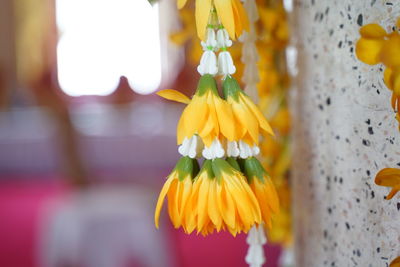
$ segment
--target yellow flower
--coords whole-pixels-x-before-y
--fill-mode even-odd
[[[208,148],[212,143],[214,139],[224,137],[232,142],[235,136],[235,126],[233,122],[233,116],[232,111],[228,103],[220,98],[215,80],[212,75],[206,74],[200,78],[197,90],[195,94],[191,100],[177,91],[169,89],[160,91],[157,94],[164,98],[188,104],[184,110],[178,123],[177,130],[177,143],[182,145],[184,138],[190,138],[197,133]]]
[[[378,172],[375,178],[375,182],[376,184],[381,186],[392,187],[392,189],[390,193],[386,196],[386,199],[389,200],[400,190],[400,169],[392,168],[384,168]]]
[[[237,233],[249,231],[253,225],[261,223],[261,212],[255,196],[241,172],[235,169],[225,160],[216,158],[212,160],[205,160],[201,169],[193,184],[193,188],[190,201],[187,207],[187,232],[190,233],[195,229],[204,236],[216,230],[218,231],[228,229],[234,237]]]
[[[356,44],[356,48],[355,51],[358,58],[360,60],[367,64],[371,65],[378,64],[381,60],[381,53],[387,34],[385,30],[381,26],[377,24],[368,24],[360,28],[360,33],[361,37]]]
[[[290,113],[288,109],[283,107],[277,111],[273,118],[271,118],[270,122],[272,127],[282,135],[288,135],[290,131],[290,124],[291,122]]]
[[[237,81],[233,77],[227,76],[223,83],[223,89],[224,95],[227,101],[231,106],[233,111],[234,121],[237,126],[235,140],[242,140],[251,145],[259,145],[259,133],[263,134],[264,136],[273,134],[271,127],[262,113],[249,97],[241,90]]]
[[[232,39],[236,39],[236,37],[240,36],[243,30],[249,30],[249,24],[247,16],[245,11],[240,1],[241,0],[196,0],[196,8],[195,12],[197,31],[199,38],[203,40],[205,39],[205,33],[209,22],[209,18],[212,7],[214,5],[219,19],[221,23],[226,29]],[[181,8],[186,4],[187,0],[177,0],[178,8]]]
[[[285,11],[283,5],[278,6],[273,8],[268,8],[260,7],[259,11],[261,22],[263,26],[261,34],[261,39],[269,45],[267,46],[271,46],[277,49],[284,49],[287,45],[289,38],[289,33],[287,20]]]
[[[395,258],[390,264],[389,267],[400,267],[400,257]]]
[[[192,189],[192,180],[196,175],[199,169],[197,161],[188,157],[182,157],[178,162],[176,166],[168,177],[160,193],[157,203],[155,211],[155,216],[154,218],[156,227],[159,228],[159,218],[162,206],[166,196],[168,199],[168,210],[170,218],[175,228],[180,227],[184,221],[184,212],[190,196]]]
[[[262,218],[264,223],[271,229],[271,219],[273,214],[277,214],[279,211],[279,201],[277,193],[274,185],[271,179],[260,163],[255,157],[250,157],[245,159],[241,159],[240,162],[243,171],[248,180],[249,184],[257,199],[260,206]]]

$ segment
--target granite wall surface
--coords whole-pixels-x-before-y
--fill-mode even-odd
[[[390,30],[400,15],[400,1],[364,0],[295,0],[291,20],[293,38],[292,43],[297,50],[297,73],[295,77],[292,99],[292,110],[294,118],[294,152],[293,171],[295,243],[297,266],[303,267],[322,266],[387,266],[393,258],[400,256],[400,199],[399,195],[388,201],[384,200],[390,189],[374,185],[375,174],[384,167],[400,167],[400,134],[395,116],[390,104],[390,92],[383,83],[383,69],[381,65],[369,66],[357,60],[354,52],[360,26],[373,22],[381,24],[385,29]]]

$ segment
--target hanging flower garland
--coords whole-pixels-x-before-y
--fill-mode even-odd
[[[381,63],[386,67],[383,76],[384,83],[392,92],[391,105],[396,113],[395,119],[400,123],[400,35],[398,31],[400,28],[400,19],[398,19],[396,25],[391,33],[386,32],[379,24],[368,24],[360,28],[360,32],[361,38],[357,41],[355,50],[357,58],[366,64],[373,65]],[[375,183],[380,186],[391,187],[390,193],[386,196],[386,200],[392,199],[400,189],[400,169],[394,168],[384,168],[377,173],[375,179]],[[396,257],[390,264],[390,267],[400,267],[400,257]]]
[[[242,5],[239,0],[226,1],[218,0],[196,1],[196,19],[197,33],[201,40],[203,52],[197,69],[201,76],[194,96],[190,99],[177,91],[168,89],[159,91],[159,95],[167,99],[187,104],[178,123],[177,134],[178,151],[183,156],[169,176],[160,193],[155,212],[155,223],[157,227],[160,213],[165,198],[168,198],[168,213],[175,228],[182,227],[186,233],[196,232],[205,235],[223,230],[227,230],[233,235],[243,232],[247,233],[253,226],[264,224],[271,226],[271,217],[279,211],[279,202],[272,180],[255,156],[259,153],[259,137],[273,135],[271,127],[259,109],[247,95],[243,92],[238,83],[231,75],[235,73],[236,68],[229,50],[233,40],[240,36],[243,31],[248,29],[248,21]],[[222,86],[223,98],[219,96],[215,75],[222,75]],[[201,169],[197,166],[199,158],[204,158]],[[183,7],[187,1],[178,1],[178,7]]]

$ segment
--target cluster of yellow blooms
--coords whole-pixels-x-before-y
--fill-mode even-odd
[[[384,72],[384,81],[386,85],[392,92],[392,99],[391,103],[393,108],[397,113],[396,118],[399,122],[400,118],[400,58],[400,35],[397,30],[390,33],[387,33],[379,24],[367,24],[360,29],[361,38],[356,45],[356,56],[362,61],[367,64],[374,65],[380,63],[382,63],[386,68]],[[398,20],[396,25],[398,29],[400,25],[400,20]]]
[[[258,17],[254,25],[257,37],[255,42],[259,55],[257,63],[257,70],[259,78],[257,85],[259,98],[259,106],[261,110],[268,118],[275,133],[275,138],[264,138],[260,144],[262,165],[270,174],[276,187],[280,202],[280,212],[274,216],[273,226],[267,233],[270,242],[282,244],[286,246],[292,244],[291,189],[290,191],[289,173],[291,153],[290,138],[290,116],[286,98],[289,81],[286,65],[286,56],[285,51],[289,38],[287,16],[281,0],[273,1],[257,1]],[[191,63],[197,63],[200,59],[203,51],[201,46],[196,40],[196,26],[195,19],[190,8],[180,9],[180,16],[183,27],[180,31],[171,34],[171,40],[178,45],[188,44],[187,49],[187,54]],[[242,43],[236,43],[230,50],[236,66],[236,76],[241,78],[244,71],[244,64],[239,60],[242,56]]]
[[[360,33],[361,37],[356,44],[356,54],[359,60],[367,64],[372,65],[382,63],[386,68],[384,72],[384,81],[386,85],[392,92],[392,96],[391,103],[392,107],[396,112],[396,118],[400,123],[400,39],[400,35],[398,31],[400,28],[400,19],[398,19],[393,32],[389,33],[384,30],[379,24],[368,24],[360,28]],[[375,179],[375,184],[392,188],[391,192],[386,196],[386,200],[390,200],[400,189],[400,169],[394,168],[384,168],[377,173]],[[391,262],[390,267],[400,267],[400,257],[398,257]]]
[[[261,164],[255,157],[259,152],[259,141],[260,135],[266,136],[273,135],[272,129],[261,111],[242,90],[236,80],[231,75],[237,70],[227,49],[232,43],[229,38],[236,39],[248,25],[246,15],[240,0],[196,0],[196,22],[198,35],[202,41],[203,54],[197,69],[201,75],[195,94],[191,99],[179,92],[171,89],[159,91],[157,94],[167,99],[187,104],[178,123],[177,134],[178,151],[183,156],[169,176],[160,193],[155,212],[155,223],[157,227],[162,206],[165,198],[168,198],[168,213],[175,228],[182,227],[186,233],[196,232],[206,235],[216,231],[227,230],[233,235],[243,232],[247,233],[253,226],[264,224],[271,227],[271,216],[279,212],[279,203],[277,194],[271,179]],[[223,97],[220,96],[215,78],[217,74],[222,75],[222,87]],[[183,7],[187,1],[178,0],[178,7]],[[202,167],[197,163],[199,158],[203,158]],[[214,52],[220,51],[217,59]]]
[[[384,81],[386,85],[392,92],[392,107],[397,112],[396,119],[399,120],[400,104],[399,100],[400,96],[400,35],[397,30],[388,34],[379,24],[368,24],[360,28],[360,33],[361,37],[356,44],[356,54],[359,59],[365,63],[372,65],[380,63],[384,64],[386,68],[384,72]],[[375,180],[376,184],[393,188],[389,195],[385,198],[388,200],[392,198],[400,189],[400,170],[393,168],[386,168],[377,173]],[[400,20],[398,20],[396,26],[400,27]]]
[[[287,246],[292,245],[292,224],[291,201],[291,189],[289,179],[289,174],[291,155],[290,132],[290,113],[288,109],[287,96],[289,85],[289,77],[286,65],[286,49],[289,37],[286,12],[283,7],[283,0],[277,0],[275,1],[259,1],[258,6],[260,17],[258,28],[260,37],[257,44],[260,52],[260,60],[258,66],[258,70],[260,74],[260,81],[258,85],[258,93],[260,97],[259,106],[270,122],[276,136],[273,138],[264,139],[261,145],[262,164],[272,176],[280,201],[281,206],[280,213],[275,216],[272,229],[267,232],[269,241]]]

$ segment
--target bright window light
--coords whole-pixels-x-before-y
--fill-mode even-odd
[[[60,33],[60,37],[57,48],[58,68],[58,80],[63,91],[70,96],[89,95],[108,95],[116,89],[120,76],[126,76],[132,88],[137,92],[143,94],[149,94],[157,89],[161,81],[161,63],[158,6],[149,4],[147,0],[56,0],[56,11],[57,23]]]

